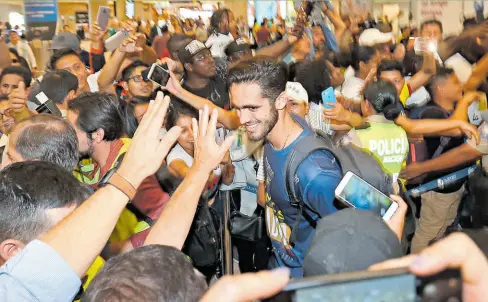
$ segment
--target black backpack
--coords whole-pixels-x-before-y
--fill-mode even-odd
[[[219,220],[218,215],[215,210],[208,206],[208,201],[202,197],[200,199],[191,228],[183,246],[182,250],[186,255],[190,257],[195,267],[212,267],[220,265],[220,250],[221,246]]]
[[[295,186],[298,182],[296,175],[297,170],[300,164],[312,153],[319,150],[327,150],[335,157],[341,169],[343,177],[349,170],[388,196],[392,193],[392,178],[388,173],[384,172],[378,162],[372,156],[353,145],[335,145],[329,136],[320,130],[316,130],[314,135],[302,137],[299,142],[294,145],[285,162],[285,186],[292,206],[298,208],[298,213],[297,218],[292,228],[290,241],[293,245],[296,240],[296,233],[302,215],[309,223],[312,227],[316,227],[317,222],[313,220],[307,212],[302,210],[304,207],[320,216],[320,214],[306,206],[302,198],[296,194]]]

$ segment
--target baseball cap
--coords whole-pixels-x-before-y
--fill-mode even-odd
[[[225,52],[228,57],[234,53],[246,50],[251,49],[251,46],[249,42],[246,38],[240,37],[239,37],[227,45]]]
[[[308,104],[308,95],[306,91],[300,83],[296,82],[287,82],[285,91],[288,97],[294,100],[295,101]]]
[[[310,247],[304,259],[304,276],[313,276],[365,270],[372,265],[386,260],[403,256],[401,246],[397,237],[380,216],[370,211],[352,209],[348,208],[322,218],[319,222],[316,229],[316,233],[312,240]]]
[[[375,28],[370,28],[372,29],[367,29],[362,32],[359,38],[359,45],[362,46],[374,46],[377,44],[388,43],[393,41],[393,35],[390,31],[390,33],[383,33],[379,30]]]
[[[203,43],[197,40],[192,40],[187,44],[179,49],[178,52],[178,57],[182,63],[187,63],[191,62],[192,57],[204,50],[208,49]]]
[[[67,48],[74,50],[76,50],[80,49],[80,42],[77,36],[71,33],[62,32],[64,33],[59,33],[53,37],[51,45],[51,49],[53,50],[57,50]]]

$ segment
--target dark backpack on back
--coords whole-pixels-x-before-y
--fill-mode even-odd
[[[312,227],[316,228],[316,223],[303,208],[306,207],[302,198],[296,194],[295,186],[298,181],[296,174],[299,165],[312,153],[319,150],[327,150],[335,157],[342,172],[343,177],[349,170],[388,196],[392,193],[392,178],[388,173],[384,172],[378,162],[369,154],[350,144],[345,146],[339,145],[335,145],[328,135],[317,129],[315,135],[308,136],[301,138],[299,142],[293,146],[285,162],[285,183],[287,192],[292,206],[298,208],[298,215],[291,232],[290,241],[293,244],[296,240],[296,234],[302,214]],[[311,211],[320,216],[317,212],[307,207]]]
[[[448,145],[452,137],[448,137],[440,136],[440,143],[432,157],[430,157],[425,139],[415,139],[409,138],[409,151],[407,159],[407,165],[417,162],[423,162],[440,156]],[[422,108],[414,111],[409,114],[409,118],[416,119],[422,119],[422,116],[426,110],[432,106],[426,106]],[[426,178],[427,178],[428,174],[424,174],[408,181],[408,185],[418,185],[423,183]],[[443,112],[446,119],[449,118],[449,114],[444,110],[440,110]]]

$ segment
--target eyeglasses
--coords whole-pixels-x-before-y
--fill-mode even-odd
[[[137,83],[144,82],[142,81],[147,82],[142,75],[136,75],[128,79],[128,81],[132,80]]]

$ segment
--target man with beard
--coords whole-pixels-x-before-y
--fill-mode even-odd
[[[238,113],[241,123],[245,126],[248,137],[253,140],[265,139],[264,156],[265,181],[266,189],[266,220],[268,233],[272,242],[274,254],[269,263],[269,268],[280,267],[287,267],[291,269],[291,277],[298,278],[303,276],[302,266],[304,257],[315,231],[312,224],[320,218],[337,211],[333,204],[334,198],[334,191],[341,178],[341,170],[332,154],[328,151],[322,150],[311,153],[299,166],[296,175],[296,190],[298,197],[304,201],[303,213],[307,219],[300,219],[296,209],[291,204],[290,199],[285,188],[285,178],[283,164],[293,147],[301,141],[304,137],[314,135],[313,131],[304,120],[290,114],[285,108],[290,99],[285,92],[287,80],[286,66],[266,59],[253,58],[255,59],[240,62],[229,70],[229,85],[232,102]],[[291,238],[292,228],[296,234],[295,238]]]
[[[119,101],[115,95],[100,92],[83,94],[70,101],[68,108],[67,120],[75,129],[79,143],[79,151],[82,156],[90,159],[85,159],[80,162],[74,174],[80,181],[89,185],[94,189],[98,189],[98,183],[109,171],[118,165],[130,146],[131,138],[123,138],[123,119]],[[154,174],[145,179],[139,187],[131,203],[138,211],[155,220],[159,216],[164,206],[169,199],[169,195],[161,189]],[[137,219],[126,210],[121,216],[115,230],[110,239],[111,242],[121,242],[148,226],[144,223],[138,223]]]

